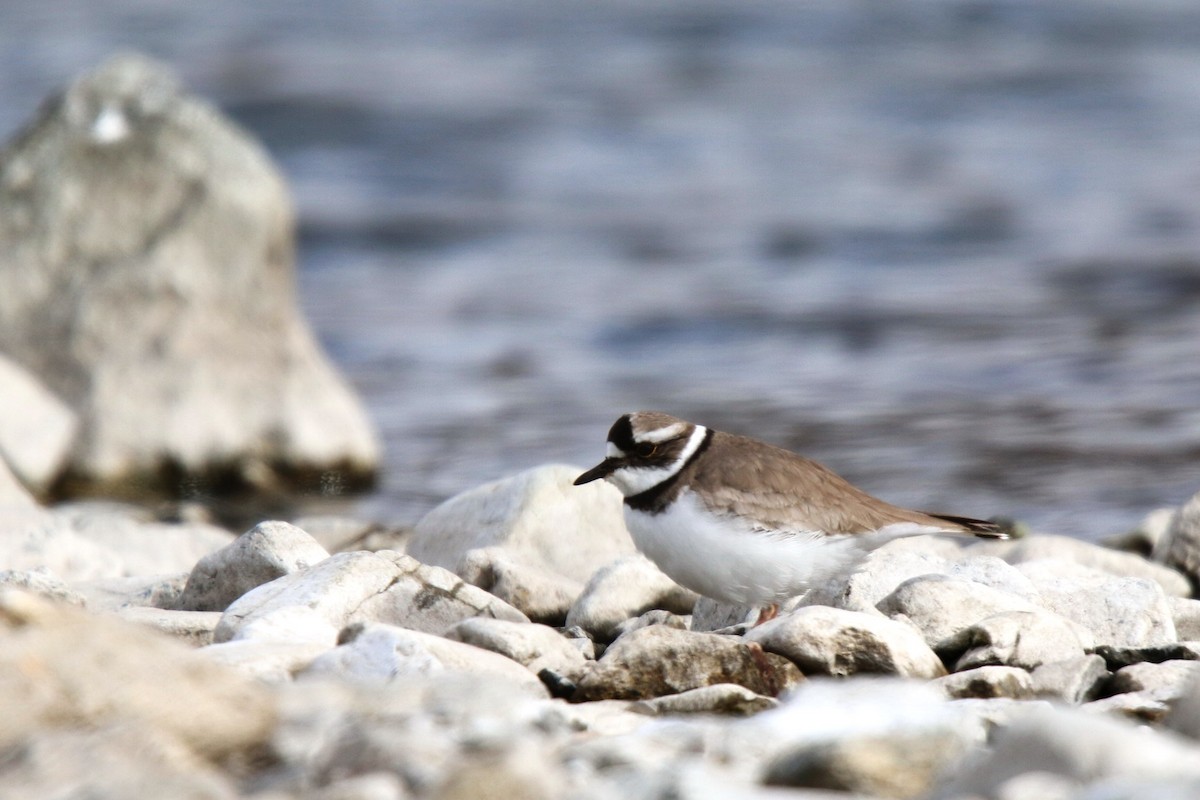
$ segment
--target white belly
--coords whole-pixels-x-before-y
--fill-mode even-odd
[[[851,572],[869,551],[883,542],[872,536],[828,536],[821,532],[793,533],[767,533],[754,530],[732,518],[717,517],[702,509],[692,492],[685,490],[664,512],[654,515],[625,507],[625,519],[635,545],[672,579],[695,592],[724,602],[750,604],[779,601],[799,594],[831,577]]]

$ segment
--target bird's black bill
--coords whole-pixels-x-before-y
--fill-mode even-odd
[[[595,467],[581,474],[574,482],[576,486],[585,484],[605,477],[611,473],[616,469],[617,465],[615,459],[606,459]]]

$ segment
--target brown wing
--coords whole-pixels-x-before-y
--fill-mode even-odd
[[[834,533],[865,533],[892,524],[906,522],[933,527],[946,532],[994,535],[998,528],[982,521],[931,515],[898,507],[867,494],[819,463],[782,449],[739,436],[716,432],[712,448],[714,457],[701,459],[689,482],[705,490],[712,511],[751,518],[765,529],[792,531],[822,531]]]

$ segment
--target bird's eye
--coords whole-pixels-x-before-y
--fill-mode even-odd
[[[638,456],[645,458],[653,456],[656,452],[658,448],[658,445],[653,443],[639,443],[636,448],[636,452]]]

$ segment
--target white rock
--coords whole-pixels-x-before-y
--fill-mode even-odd
[[[973,548],[968,548],[962,558],[951,566],[948,572],[950,576],[969,580],[1022,598],[1036,604],[1041,599],[1036,587],[1025,575],[1010,564],[995,556],[971,554]]]
[[[168,610],[142,606],[127,606],[117,612],[122,619],[157,630],[192,646],[198,647],[211,644],[213,632],[220,619],[220,614],[216,612],[184,611]]]
[[[1200,584],[1200,493],[1199,491],[1173,514],[1168,528],[1156,545],[1152,555],[1153,559],[1183,572],[1194,582]]]
[[[467,582],[487,591],[519,609],[535,622],[558,625],[564,622],[571,606],[583,591],[584,583],[566,577],[542,567],[515,561],[501,546],[468,551],[454,571]]]
[[[827,606],[872,614],[880,614],[876,607],[883,598],[890,594],[903,582],[917,576],[948,573],[952,563],[943,556],[919,550],[906,549],[901,543],[908,540],[896,540],[872,552],[854,573],[831,580],[822,586],[815,587],[803,597],[802,604]],[[933,537],[917,537],[914,541],[937,540]]]
[[[535,565],[577,581],[587,581],[599,567],[635,550],[623,521],[623,499],[618,489],[601,480],[577,487],[572,484],[584,469],[565,465],[545,465],[484,485],[455,496],[432,510],[418,524],[406,552],[427,564],[455,569],[469,550],[500,545],[514,561]]]
[[[179,603],[180,610],[199,611],[223,611],[228,605],[251,589],[282,576],[304,569],[329,557],[328,552],[303,530],[286,522],[266,521],[257,525],[224,547],[201,558],[192,570]]]
[[[1188,598],[1169,597],[1168,600],[1177,635],[1180,641],[1200,641],[1200,600]]]
[[[1038,607],[1022,597],[969,580],[948,575],[925,575],[907,580],[879,602],[877,609],[892,618],[902,617],[919,629],[930,648],[939,649],[944,640],[980,621],[995,614],[1007,611],[1035,611]]]
[[[1020,563],[1017,567],[1038,586],[1044,607],[1088,629],[1092,634],[1095,646],[1136,647],[1174,642],[1177,638],[1170,607],[1167,597],[1158,583],[1144,578],[1119,578],[1100,571],[1078,566],[1071,570],[1070,563],[1056,559],[1044,559]]]
[[[40,493],[47,491],[64,466],[79,425],[77,415],[34,376],[0,352],[0,473],[8,473],[4,461],[25,487]],[[0,475],[0,504],[9,502],[6,487],[10,476]]]
[[[81,417],[68,468],[73,479],[105,485],[131,477],[167,483],[179,473],[217,468],[255,484],[285,478],[291,469],[314,475],[330,470],[361,480],[375,471],[379,449],[365,412],[321,352],[296,305],[292,211],[286,185],[262,148],[208,104],[185,94],[165,66],[138,56],[117,56],[71,84],[3,152],[0,171],[25,178],[0,182],[0,235],[7,267],[0,272],[0,337],[8,354],[40,379]],[[103,138],[94,138],[96,120],[105,120]]]
[[[251,590],[228,607],[213,637],[217,643],[237,638],[256,638],[288,641],[296,639],[333,645],[340,629],[355,622],[384,622],[440,634],[464,618],[481,615],[516,621],[528,621],[520,612],[482,590],[465,583],[446,570],[420,564],[413,558],[389,551],[336,554],[304,570],[294,572]]]
[[[445,670],[470,673],[479,672],[510,681],[516,689],[533,697],[546,697],[546,690],[534,674],[509,658],[480,648],[421,632],[373,622],[364,626],[350,641],[321,655],[310,664],[304,673],[314,675],[334,675],[361,680],[389,681],[398,677],[429,674]]]
[[[1043,534],[1022,539],[1015,544],[1005,558],[1011,564],[1050,559],[1069,561],[1119,577],[1145,578],[1156,581],[1167,595],[1186,597],[1190,595],[1191,588],[1186,577],[1178,572],[1155,563],[1135,554],[1099,546],[1082,540],[1061,536]]]
[[[73,583],[71,588],[84,598],[88,610],[116,612],[129,607],[174,608],[187,580],[187,572],[165,575],[136,576],[119,578],[104,578]]]
[[[1110,676],[1102,657],[1095,654],[1088,654],[1059,661],[1046,662],[1032,670],[1032,690],[1035,695],[1058,699],[1073,705],[1077,705],[1095,699],[1104,684]]]
[[[86,604],[85,598],[52,573],[45,569],[29,571],[0,570],[0,590],[7,588],[20,589],[53,600],[81,606]]]
[[[521,623],[475,616],[458,623],[446,632],[444,637],[500,654],[526,667],[535,674],[545,667],[571,680],[577,676],[587,661],[578,649],[553,628],[541,624]]]
[[[696,594],[678,585],[663,573],[647,558],[639,554],[633,554],[614,561],[595,573],[567,615],[566,626],[580,626],[600,639],[606,641],[612,638],[619,624],[652,609],[663,609],[680,614],[688,614],[698,598]]]
[[[983,666],[948,675],[937,679],[933,682],[944,690],[949,698],[983,698],[1004,697],[1016,699],[1025,699],[1033,696],[1032,681],[1029,672],[1021,668],[1002,666]]]
[[[720,714],[746,716],[778,706],[778,700],[754,692],[738,684],[722,683],[693,689],[676,694],[639,701],[634,705],[634,709],[660,715],[677,714]]]
[[[960,652],[955,668],[956,672],[981,666],[992,665],[1014,666],[1030,670],[1044,663],[1064,660],[1082,655],[1090,643],[1081,641],[1074,626],[1069,621],[1054,614],[1042,611],[1008,611],[987,617],[943,641],[940,646],[943,656],[951,657]]]
[[[863,613],[820,606],[811,606],[799,609],[750,629],[743,639],[761,644],[764,650],[782,655],[800,667],[802,672],[841,676],[859,673],[894,674],[907,677],[933,678],[946,674],[942,663],[913,627],[906,624]]]
[[[242,674],[267,683],[276,684],[290,682],[295,674],[301,671],[320,655],[331,649],[333,645],[319,642],[305,641],[284,641],[253,639],[240,639],[205,646],[195,651],[205,658],[233,669]]]
[[[1119,694],[1129,692],[1150,692],[1157,700],[1170,701],[1180,699],[1200,678],[1200,661],[1169,660],[1161,663],[1142,662],[1124,667],[1115,672],[1105,688],[1110,694]]]

